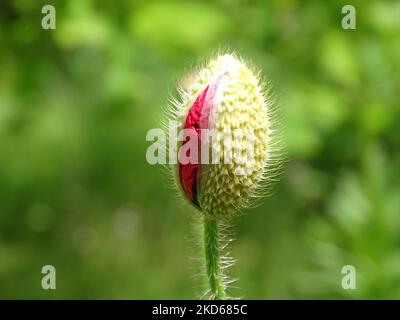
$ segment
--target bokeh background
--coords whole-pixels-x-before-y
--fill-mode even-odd
[[[191,255],[191,218],[170,189],[161,168],[149,165],[145,160],[147,130],[160,126],[161,111],[180,76],[194,64],[222,48],[234,50],[256,64],[273,87],[278,107],[282,110],[287,158],[284,169],[272,195],[263,201],[261,206],[235,221],[236,237],[231,252],[239,261],[229,272],[240,280],[231,294],[247,298],[266,299],[290,298],[400,298],[400,11],[399,1],[350,1],[357,9],[357,30],[343,30],[341,9],[348,1],[251,0],[181,1],[122,0],[116,1],[73,0],[61,1],[1,0],[0,5],[0,298],[58,298],[191,299],[197,294]],[[57,289],[46,291],[41,288],[41,267],[47,264],[55,265],[57,273]],[[351,264],[357,271],[357,290],[342,290],[342,267]],[[56,7],[56,30],[43,30],[41,8],[46,3]]]

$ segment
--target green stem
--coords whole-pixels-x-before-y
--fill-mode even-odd
[[[213,218],[204,217],[204,245],[206,265],[206,272],[210,288],[211,294],[213,299],[218,300],[222,300],[226,299],[225,288],[223,280],[223,271],[221,265],[219,233],[219,225],[217,220]]]

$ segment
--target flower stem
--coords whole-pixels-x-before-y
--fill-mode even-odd
[[[210,289],[212,299],[217,300],[222,300],[226,299],[225,287],[223,279],[223,270],[221,266],[220,248],[220,244],[219,235],[220,237],[219,224],[217,219],[204,216],[204,245],[206,265],[206,272]]]

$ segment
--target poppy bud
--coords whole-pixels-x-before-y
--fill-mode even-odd
[[[268,112],[269,106],[258,76],[239,58],[231,54],[224,54],[208,62],[206,66],[187,78],[180,89],[181,101],[177,106],[177,116],[179,129],[185,129],[186,137],[177,148],[178,158],[176,177],[178,183],[186,198],[190,201],[206,215],[229,215],[246,206],[251,197],[254,196],[268,164],[270,148],[271,127]],[[194,142],[195,148],[188,148],[185,144]],[[189,156],[190,160],[185,162],[181,160],[184,156]]]
[[[169,144],[170,152],[178,161],[172,166],[176,183],[186,199],[202,212],[204,265],[209,287],[205,295],[213,299],[226,299],[229,281],[225,273],[225,268],[232,264],[232,260],[224,254],[225,240],[224,231],[232,215],[248,205],[251,198],[257,195],[262,181],[271,180],[274,166],[273,149],[275,140],[272,127],[271,112],[272,106],[265,95],[265,91],[258,75],[243,60],[232,54],[223,54],[211,60],[203,67],[186,77],[179,88],[180,98],[174,105],[173,111],[174,128],[180,135],[178,146]]]

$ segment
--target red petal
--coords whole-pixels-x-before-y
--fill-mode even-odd
[[[184,164],[179,163],[179,176],[181,185],[184,192],[188,199],[192,201],[196,206],[199,206],[197,195],[197,185],[198,171],[200,164],[198,163],[190,163]],[[200,94],[196,99],[194,103],[190,108],[185,122],[184,129],[193,130],[193,136],[197,136],[198,142],[198,157],[201,153],[200,128],[200,121],[209,85]],[[189,138],[181,144],[183,145],[188,142]]]

